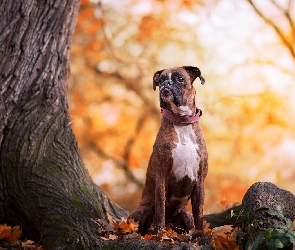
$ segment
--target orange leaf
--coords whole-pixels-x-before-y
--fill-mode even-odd
[[[133,220],[132,219],[130,220],[124,220],[119,224],[114,221],[113,222],[114,229],[115,229],[117,234],[122,234],[131,233],[137,231],[138,226],[139,224]],[[129,223],[132,222],[134,223]]]
[[[10,243],[11,242],[13,242],[17,240],[21,237],[22,233],[20,227],[21,226],[16,226],[12,228],[10,226],[4,225],[0,225],[0,241],[1,239]]]
[[[8,236],[9,238],[10,233],[11,235],[11,230],[9,229],[5,229],[1,232],[0,236],[0,240],[3,239],[5,240]]]
[[[19,239],[22,235],[22,232],[20,226],[17,226],[13,227],[11,231],[11,235],[7,238],[5,239],[9,242],[12,242]]]
[[[122,221],[124,222],[121,222],[120,227],[124,232],[128,232],[132,231],[130,228],[130,223],[129,225],[126,221]]]
[[[0,237],[1,237],[1,234],[3,230],[11,230],[11,227],[6,225],[6,224],[5,225],[0,225]],[[1,238],[0,239],[1,239]]]
[[[238,249],[238,247],[236,243],[237,242],[232,241],[228,241],[228,245],[230,246],[230,249],[234,250]]]
[[[179,236],[178,234],[178,239],[179,241],[183,241],[187,236],[186,236],[182,234],[180,234]]]
[[[155,236],[152,234],[147,235],[143,236],[143,240],[150,240]]]
[[[170,228],[166,231],[167,236],[173,238],[177,236],[178,235],[177,232],[176,232]]]
[[[134,221],[134,219],[129,219],[128,222],[129,223],[131,228],[132,228],[133,231],[137,231],[138,230],[139,222]]]
[[[214,240],[213,246],[214,244],[214,249],[217,250],[221,250],[225,249],[234,250],[238,249],[237,244],[236,246],[235,242],[229,240],[229,239],[219,236]]]

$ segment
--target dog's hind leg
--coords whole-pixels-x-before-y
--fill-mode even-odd
[[[143,235],[147,234],[153,222],[154,213],[151,207],[150,206],[146,206],[140,205],[129,215],[128,219],[132,219],[136,222],[139,222],[139,225],[138,230],[141,235]]]
[[[169,222],[172,226],[174,230],[179,231],[188,231],[194,227],[193,218],[192,214],[185,208],[183,208],[180,212],[173,216]]]

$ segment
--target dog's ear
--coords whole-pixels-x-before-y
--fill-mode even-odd
[[[156,86],[160,86],[159,85],[158,81],[161,74],[164,70],[160,70],[156,72],[155,71],[153,78],[153,86],[154,92],[156,90]]]
[[[201,81],[201,84],[204,85],[205,83],[205,79],[202,77],[200,69],[196,67],[190,66],[184,66],[182,67],[186,70],[190,77],[191,78],[191,82],[193,83],[195,79],[199,77]]]

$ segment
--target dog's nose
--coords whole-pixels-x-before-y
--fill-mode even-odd
[[[166,87],[163,87],[160,92],[161,94],[161,98],[167,98],[171,96],[172,96],[172,92],[171,91],[167,86],[166,84]]]
[[[172,80],[167,80],[163,82],[162,85],[165,86],[170,86],[174,83],[173,82]]]

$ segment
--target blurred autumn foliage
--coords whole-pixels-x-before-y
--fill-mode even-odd
[[[129,0],[96,2],[87,0],[82,0],[72,48],[71,61],[71,76],[68,89],[70,111],[73,123],[73,129],[78,141],[85,164],[94,181],[115,201],[125,209],[132,210],[139,201],[144,181],[146,168],[161,118],[158,102],[158,93],[152,90],[152,77],[154,72],[164,68],[185,65],[199,66],[206,81],[205,86],[195,83],[197,94],[196,105],[204,111],[200,121],[206,139],[209,156],[209,173],[205,183],[206,195],[205,212],[215,212],[234,202],[240,202],[249,185],[256,181],[270,181],[294,193],[295,169],[295,134],[294,125],[295,97],[294,76],[295,58],[292,54],[295,38],[293,16],[295,4],[280,6],[274,1],[266,1],[268,8],[264,7],[261,11],[267,11],[267,22],[262,15],[257,15],[253,6],[260,8],[250,1],[221,0],[217,1],[163,0]],[[292,44],[290,49],[277,33],[276,27],[280,29],[282,34]]]

